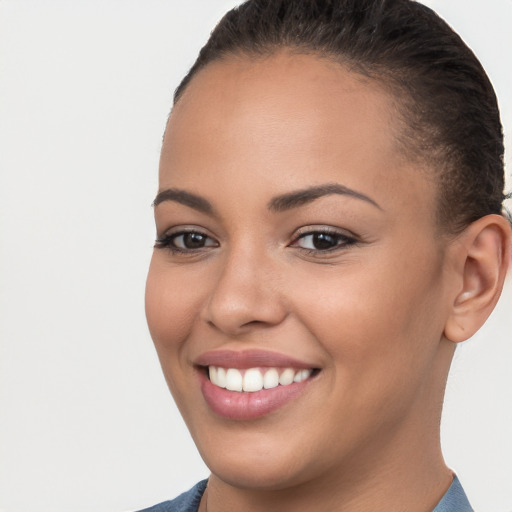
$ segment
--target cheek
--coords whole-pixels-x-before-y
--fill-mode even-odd
[[[350,268],[331,269],[330,273],[304,275],[303,290],[309,291],[295,296],[296,309],[302,320],[331,357],[332,362],[345,370],[359,374],[375,371],[393,371],[404,372],[413,365],[417,367],[425,363],[434,353],[443,330],[441,273],[428,257],[421,260],[416,259],[414,266],[395,258],[381,258],[378,266],[353,264]]]
[[[169,268],[161,259],[159,255],[154,255],[151,262],[146,285],[145,304],[147,320],[150,332],[160,358],[167,352],[176,352],[186,339],[198,314],[199,304],[197,294],[190,282],[187,274],[177,269]]]
[[[330,395],[326,395],[325,402],[331,404],[328,423],[334,425],[343,424],[347,430],[346,435],[356,439],[360,430],[370,431],[395,425],[397,421],[405,417],[423,388],[428,387],[434,367],[439,340],[438,328],[435,324],[437,312],[433,309],[436,302],[435,282],[430,286],[427,279],[421,283],[412,283],[410,279],[391,279],[386,283],[375,282],[375,276],[362,273],[317,286],[313,279],[308,284],[309,289],[315,291],[307,297],[303,294],[302,321],[323,348],[329,359],[329,371],[324,373],[329,380]],[[352,418],[358,418],[353,427],[345,425],[347,410]]]

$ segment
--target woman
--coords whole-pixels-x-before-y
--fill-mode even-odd
[[[510,257],[510,227],[503,213],[503,140],[495,94],[480,64],[456,34],[428,8],[408,0],[250,0],[224,16],[176,92],[162,147],[159,191],[154,202],[157,239],[147,282],[146,311],[149,325],[168,385],[212,476],[184,495],[148,510],[253,511],[472,511],[457,478],[445,465],[440,447],[439,425],[446,378],[456,345],[473,335],[485,321],[499,298]]]

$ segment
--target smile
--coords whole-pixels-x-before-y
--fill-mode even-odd
[[[226,350],[215,350],[204,353],[193,360],[196,368],[202,394],[208,408],[218,417],[230,420],[239,420],[243,421],[261,419],[296,402],[302,396],[308,393],[321,372],[321,366],[312,361],[302,360],[284,354],[253,349],[240,351]]]
[[[292,384],[301,382],[309,378],[314,370],[310,369],[276,368],[259,368],[261,367],[243,369],[231,368],[226,368],[218,366],[208,366],[208,372],[211,383],[218,387],[237,392],[247,392],[251,393],[274,388],[281,386],[288,386]]]

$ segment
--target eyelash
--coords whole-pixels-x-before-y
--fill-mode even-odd
[[[198,230],[191,229],[189,230],[182,230],[177,232],[164,234],[162,237],[156,239],[155,244],[155,248],[160,249],[166,249],[175,254],[180,254],[189,255],[194,254],[209,247],[217,247],[219,244],[206,234]],[[181,236],[185,236],[187,235],[196,235],[213,241],[216,243],[197,248],[185,248],[174,245],[175,241]]]
[[[296,247],[306,254],[313,255],[325,254],[343,250],[358,243],[357,238],[338,231],[332,228],[324,228],[312,229],[310,228],[306,231],[298,234],[287,247]],[[191,255],[195,255],[202,251],[211,247],[218,247],[219,243],[203,232],[193,229],[171,233],[167,233],[155,240],[155,248],[160,249],[168,249],[172,254]],[[195,235],[201,237],[206,241],[212,241],[214,242],[201,247],[193,248],[179,247],[175,245],[175,241],[186,235]],[[301,247],[298,242],[307,238],[308,237],[323,237],[324,241],[330,239],[336,244],[331,247],[323,249]]]
[[[323,227],[323,228],[312,229],[310,228],[306,231],[299,234],[290,245],[292,247],[297,247],[297,243],[302,240],[304,240],[308,237],[323,236],[325,240],[329,238],[336,242],[334,246],[323,249],[299,247],[299,248],[307,254],[313,255],[330,253],[343,250],[358,243],[358,241],[355,236],[348,235],[337,230],[336,229]]]

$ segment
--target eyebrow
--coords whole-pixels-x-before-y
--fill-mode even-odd
[[[321,185],[310,187],[277,196],[270,201],[267,206],[269,210],[276,212],[280,212],[298,207],[309,203],[321,197],[334,194],[345,195],[364,201],[372,205],[381,210],[383,209],[378,203],[368,196],[364,194],[339,184],[335,183],[330,183]]]
[[[167,201],[173,201],[197,210],[204,213],[210,214],[214,214],[214,209],[212,205],[209,201],[202,197],[184,190],[173,188],[159,191],[152,204],[153,207],[157,206],[161,203]]]
[[[364,201],[382,210],[379,204],[371,198],[364,194],[339,184],[332,183],[310,187],[287,193],[277,196],[270,200],[267,207],[270,211],[276,212],[280,212],[299,207],[309,203],[321,197],[334,194],[345,195]],[[151,205],[154,207],[166,201],[173,201],[184,205],[210,215],[215,214],[215,210],[210,202],[203,197],[184,190],[174,188],[170,188],[159,192]]]

